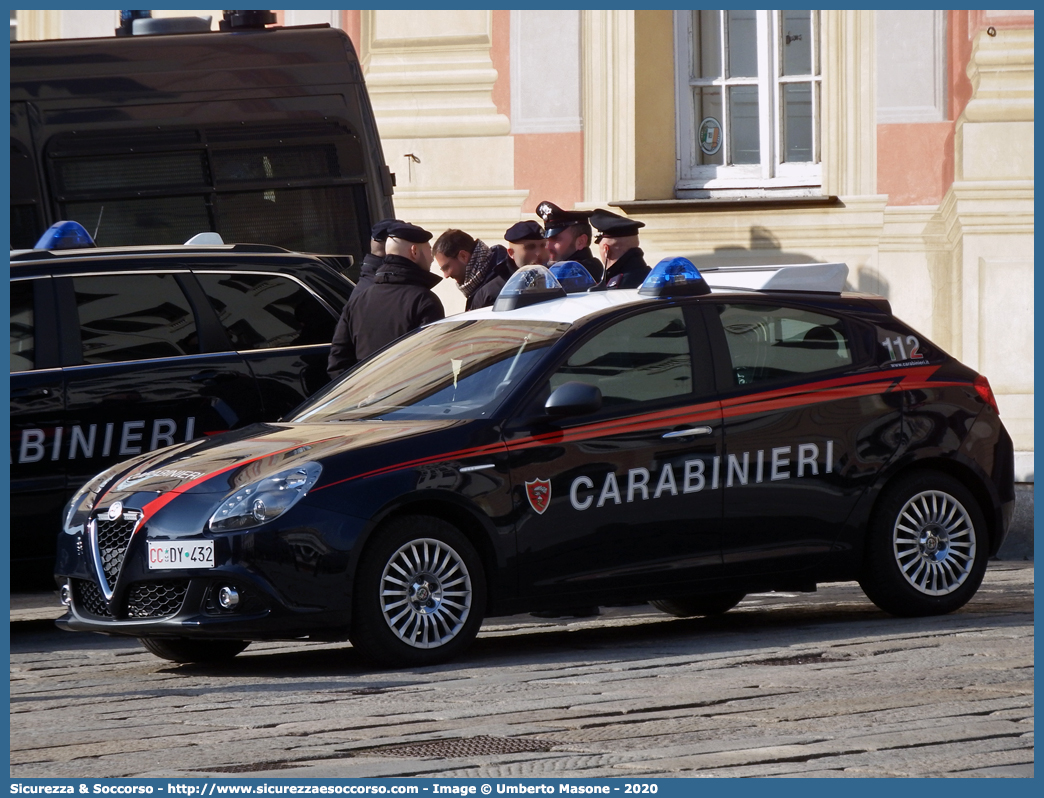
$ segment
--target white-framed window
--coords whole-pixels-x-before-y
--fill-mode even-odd
[[[678,197],[817,195],[822,181],[821,150],[822,55],[819,11],[684,10],[675,12],[678,183]]]

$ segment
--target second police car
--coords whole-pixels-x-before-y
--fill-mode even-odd
[[[347,639],[375,662],[401,666],[430,664],[462,653],[486,616],[643,600],[679,616],[724,613],[752,591],[813,589],[818,582],[857,579],[877,606],[901,616],[952,612],[972,598],[1007,531],[1014,505],[1013,451],[988,382],[896,319],[881,297],[841,293],[847,269],[843,264],[698,271],[685,259],[662,260],[640,289],[566,294],[557,280],[540,266],[518,271],[493,307],[449,318],[397,341],[309,400],[288,422],[262,424],[140,456],[96,476],[69,504],[63,521],[56,573],[68,611],[58,624],[67,629],[138,636],[152,653],[178,662],[232,657],[253,640],[277,638]]]

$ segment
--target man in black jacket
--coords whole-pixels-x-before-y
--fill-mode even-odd
[[[431,233],[411,224],[401,222],[389,226],[385,258],[375,277],[372,285],[360,293],[358,300],[352,303],[349,321],[349,329],[358,359],[363,360],[392,341],[425,324],[444,318],[445,313],[441,301],[431,290],[442,279],[431,272],[432,255],[430,243]]]
[[[603,284],[606,289],[629,288],[639,288],[651,270],[644,260],[644,252],[639,246],[638,231],[645,223],[601,209],[596,209],[590,217],[591,224],[600,234],[594,239],[600,250],[600,254],[605,265]]]
[[[385,219],[374,225],[371,231],[370,253],[365,256],[360,271],[360,276],[349,300],[343,309],[336,326],[331,343],[331,348],[328,359],[327,372],[330,378],[334,379],[355,364],[358,360],[349,331],[349,319],[353,302],[364,289],[372,284],[377,271],[383,263],[389,226],[401,222],[396,219]]]
[[[603,277],[603,268],[601,262],[592,253],[589,246],[592,232],[589,220],[591,211],[566,211],[547,201],[543,201],[538,206],[536,212],[544,222],[546,240],[551,263],[570,260],[579,262],[588,270],[597,284]]]
[[[482,241],[460,230],[451,229],[444,232],[436,241],[433,247],[433,255],[445,278],[454,280],[466,298],[466,311],[493,305],[511,272],[512,263],[505,248],[499,245],[489,247]]]

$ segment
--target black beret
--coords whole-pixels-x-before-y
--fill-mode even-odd
[[[541,240],[545,237],[543,230],[537,222],[530,220],[521,221],[511,226],[506,232],[504,236],[505,240],[512,243],[534,240]]]
[[[372,227],[371,234],[371,239],[378,241],[385,241],[389,234],[388,230],[393,225],[403,223],[399,219],[385,219],[378,222]]]
[[[432,237],[431,233],[418,226],[404,222],[394,222],[388,228],[388,236],[414,243],[424,243],[429,241]]]
[[[596,243],[604,237],[620,238],[638,235],[639,228],[646,226],[643,222],[632,219],[601,209],[595,209],[590,218],[591,225],[601,233],[595,239]]]
[[[543,201],[538,205],[536,212],[544,222],[545,230],[545,238],[551,238],[570,226],[586,222],[591,215],[590,211],[566,211],[547,201]]]

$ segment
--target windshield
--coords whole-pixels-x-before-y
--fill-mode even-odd
[[[541,357],[540,353],[560,338],[570,325],[561,323],[525,321],[470,320],[430,325],[403,339],[356,369],[342,381],[316,396],[301,409],[293,420],[297,422],[322,422],[370,419],[487,418]]]

